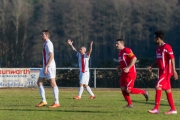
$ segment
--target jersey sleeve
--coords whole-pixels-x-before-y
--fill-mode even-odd
[[[86,55],[87,58],[90,58],[90,54],[88,52]]]
[[[78,51],[76,54],[77,58],[78,57],[80,53]]]
[[[174,54],[171,46],[169,44],[166,48],[166,50],[168,54],[169,58],[173,59],[174,58]]]
[[[126,47],[125,51],[128,57],[132,59],[132,58],[136,57],[132,51],[131,49],[127,48]]]
[[[47,51],[48,53],[53,52],[53,44],[49,43],[47,45]]]
[[[85,55],[90,56],[90,54],[88,53]]]

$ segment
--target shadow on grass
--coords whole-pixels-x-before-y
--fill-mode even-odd
[[[50,109],[40,109],[36,108],[38,109],[0,109],[1,110],[6,111],[4,110],[11,111],[28,111],[26,112],[31,111],[37,111],[35,112],[39,111],[43,112],[41,111],[55,112],[53,111],[60,112],[74,112],[87,113],[98,113],[96,114],[103,113],[111,113],[113,112],[105,111],[97,111],[83,110],[65,110],[55,109],[57,108],[53,109],[49,108]]]
[[[142,101],[132,100],[133,103],[139,103],[146,104],[155,105],[155,101],[154,100],[150,100],[146,102],[147,101]],[[169,106],[168,102],[167,104],[161,103],[160,103],[160,106]],[[124,101],[127,102],[125,100],[121,100],[119,101]]]

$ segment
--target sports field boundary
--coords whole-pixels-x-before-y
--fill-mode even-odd
[[[122,89],[118,88],[90,88],[94,91],[119,91]],[[4,87],[0,88],[1,89],[38,89],[38,87],[26,87],[28,88],[20,87]],[[60,92],[62,90],[68,90],[66,91],[71,90],[69,91],[73,90],[76,90],[80,88],[78,87],[58,87]],[[150,91],[155,91],[155,88],[141,88],[139,89],[144,89]],[[180,91],[180,88],[172,88],[172,91]],[[51,89],[51,86],[44,86],[45,89]]]

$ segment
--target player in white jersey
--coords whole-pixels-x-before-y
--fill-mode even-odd
[[[89,52],[86,53],[86,48],[84,46],[80,48],[79,53],[73,45],[73,41],[69,40],[68,39],[68,43],[72,48],[73,50],[77,52],[78,61],[79,65],[80,74],[79,75],[80,81],[80,85],[79,89],[78,96],[76,96],[72,99],[81,99],[82,94],[84,90],[85,87],[86,89],[91,96],[90,95],[90,99],[94,99],[95,97],[95,96],[92,91],[90,87],[88,86],[90,74],[89,76],[89,61],[90,55],[92,51],[92,46],[93,42],[90,43],[90,48]]]
[[[53,95],[54,93],[55,102],[50,106],[48,107],[53,108],[55,108],[60,106],[59,101],[59,93],[58,86],[57,88],[55,77],[56,79],[56,64],[54,58],[54,49],[53,44],[50,40],[49,38],[50,36],[50,32],[47,30],[43,30],[41,35],[42,39],[44,42],[42,53],[43,57],[43,67],[40,72],[39,78],[37,82],[37,83],[42,100],[39,104],[36,105],[36,107],[40,107],[48,105],[47,104],[47,103],[45,95],[45,90],[43,86],[43,83],[45,79],[51,80],[50,81],[50,83],[52,87]]]

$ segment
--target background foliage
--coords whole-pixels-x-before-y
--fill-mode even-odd
[[[132,48],[138,59],[144,59],[155,58],[155,46],[153,43],[153,35],[155,30],[160,29],[164,30],[166,32],[166,36],[165,40],[172,45],[176,58],[178,58],[180,50],[179,47],[180,22],[179,24],[180,12],[180,7],[179,0],[149,0],[151,1],[143,0],[0,0],[0,49],[1,67],[40,67],[42,59],[41,52],[43,43],[40,37],[41,30],[48,29],[52,32],[51,40],[53,41],[55,49],[55,59],[58,67],[62,67],[64,62],[68,62],[74,64],[78,63],[71,49],[67,44],[67,39],[72,39],[76,48],[84,45],[88,48],[91,40],[94,41],[93,51],[91,59],[91,67],[98,67],[103,60],[108,62],[117,57],[117,51],[115,47],[115,40],[119,38],[124,38],[126,41],[126,46]]]

